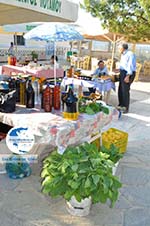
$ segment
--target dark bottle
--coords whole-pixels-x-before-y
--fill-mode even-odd
[[[35,96],[34,89],[33,89],[31,80],[29,80],[28,83],[26,91],[26,107],[29,108],[34,108],[34,100]]]
[[[9,84],[9,90],[13,90],[16,89],[16,82],[14,78],[11,78],[8,80]]]
[[[77,104],[78,98],[74,95],[73,90],[73,89],[70,85],[68,92],[65,102],[66,104],[66,112],[71,113],[76,113],[77,111]]]
[[[20,102],[20,79],[18,77],[16,80],[16,102]]]

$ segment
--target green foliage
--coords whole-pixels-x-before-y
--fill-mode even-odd
[[[91,115],[95,114],[101,111],[105,113],[105,114],[109,114],[109,110],[108,107],[104,106],[100,103],[96,102],[91,102],[87,101],[88,100],[83,97],[79,99],[79,112],[81,113],[85,113]]]
[[[101,147],[100,151],[109,155],[109,159],[114,163],[117,163],[122,157],[123,159],[123,154],[119,152],[119,148],[118,148],[113,144],[111,144],[109,148],[107,148],[103,146]]]
[[[103,27],[108,29],[110,32],[114,32],[119,33],[125,35],[128,39],[129,41],[138,40],[145,40],[150,39],[150,28],[149,30],[150,24],[150,4],[149,0],[123,0],[125,1],[119,0],[100,0],[102,1],[94,0],[84,0],[84,4],[82,5],[81,3],[81,7],[86,9],[86,11],[91,12],[91,13],[94,17],[98,17],[102,22]]]
[[[41,176],[43,178],[42,185],[42,191],[47,194],[53,197],[59,196],[63,196],[66,200],[70,200],[73,195],[80,202],[83,198],[91,197],[93,203],[101,202],[104,203],[109,199],[113,207],[118,197],[118,190],[121,186],[121,184],[116,176],[112,176],[112,168],[115,164],[109,159],[109,155],[105,153],[99,152],[95,145],[86,143],[85,143],[75,147],[68,147],[61,156],[56,150],[49,155],[44,161]]]
[[[33,62],[35,60],[33,59],[38,59],[38,53],[37,53],[34,51],[31,52]]]

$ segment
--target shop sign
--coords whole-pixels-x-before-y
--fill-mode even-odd
[[[34,25],[26,25],[26,31],[29,31],[38,26]]]
[[[37,6],[44,9],[50,10],[56,12],[61,13],[61,7],[62,3],[61,0],[17,0],[15,1],[23,3],[33,6]]]

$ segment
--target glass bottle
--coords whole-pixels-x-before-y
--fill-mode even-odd
[[[68,119],[75,120],[78,118],[78,114],[77,105],[78,98],[74,95],[73,88],[72,86],[69,86],[67,91],[66,94],[64,101],[65,105],[64,113],[64,117]]]
[[[26,91],[26,107],[29,108],[34,108],[34,104],[35,94],[34,89],[33,89],[31,80],[29,80],[28,83]]]
[[[51,112],[52,110],[53,96],[53,89],[51,88],[50,87],[48,83],[46,87],[43,91],[43,107],[45,112]]]
[[[20,80],[20,103],[21,105],[25,105],[26,99],[26,81],[27,80],[24,79]]]
[[[60,85],[58,84],[57,83],[54,87],[54,109],[56,110],[60,110]]]

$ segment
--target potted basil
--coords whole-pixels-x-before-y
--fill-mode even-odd
[[[109,148],[107,148],[104,146],[103,145],[100,149],[100,151],[109,155],[109,159],[114,163],[115,163],[115,164],[119,162],[119,161],[123,156],[122,152],[121,154],[120,152],[118,147],[117,147],[113,144],[111,144]]]
[[[120,153],[120,151],[118,147],[117,147],[113,144],[111,144],[109,148],[107,148],[104,146],[103,145],[100,149],[100,151],[109,155],[109,159],[115,164],[112,169],[113,175],[115,175],[117,168],[119,164],[119,161],[122,157],[123,159],[123,153]]]
[[[43,162],[43,168],[41,174],[42,179],[43,177],[42,185],[42,189],[43,193],[50,195],[52,197],[62,196],[65,200],[69,201],[75,198],[79,203],[86,199],[90,199],[92,203],[96,203],[100,202],[105,204],[107,200],[110,200],[112,208],[118,197],[119,191],[118,191],[121,186],[121,184],[117,177],[112,175],[112,168],[115,164],[109,159],[109,155],[99,151],[97,147],[94,144],[84,143],[74,147],[67,147],[65,151],[62,155],[57,152],[57,150],[53,151]],[[70,212],[71,214],[80,216],[87,215],[89,211],[83,212],[85,207],[74,206],[74,210],[78,209],[77,213]],[[87,202],[90,204],[90,201]]]

